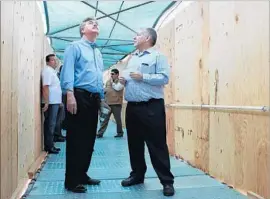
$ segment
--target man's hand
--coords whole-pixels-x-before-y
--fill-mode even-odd
[[[124,77],[120,77],[119,80],[122,85],[125,85],[126,83],[126,81]]]
[[[74,93],[70,91],[68,91],[67,94],[67,111],[71,113],[72,114],[76,114],[77,112],[77,105],[76,100],[74,96]]]
[[[137,72],[132,72],[131,71],[130,76],[133,80],[141,81],[143,79],[143,75],[141,73]]]
[[[47,103],[45,103],[43,108],[42,109],[43,112],[46,112],[48,110],[49,104]]]

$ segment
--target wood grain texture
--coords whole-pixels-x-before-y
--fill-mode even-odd
[[[41,14],[37,6],[36,2],[27,1],[23,2],[15,1],[1,1],[1,64],[0,68],[1,78],[1,97],[0,101],[1,113],[1,139],[0,137],[1,167],[0,198],[6,199],[11,197],[12,193],[16,190],[16,193],[28,177],[27,172],[31,165],[39,156],[41,152],[43,144],[42,144],[40,104],[40,73],[41,69],[45,64],[44,57],[51,49],[44,35],[43,24]]]

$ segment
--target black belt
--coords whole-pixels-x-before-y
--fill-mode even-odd
[[[133,105],[146,105],[152,102],[163,100],[164,99],[155,99],[153,98],[147,101],[135,102],[128,102],[128,104]]]
[[[84,89],[76,88],[74,88],[75,93],[76,92],[83,93],[93,98],[95,98],[100,99],[100,94],[98,93],[93,93],[88,91]]]

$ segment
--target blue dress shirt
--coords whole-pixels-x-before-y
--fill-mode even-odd
[[[89,41],[82,38],[81,40],[73,42],[66,48],[64,55],[64,62],[60,76],[62,90],[65,94],[68,90],[73,91],[74,87],[75,88],[85,89],[86,90],[93,93],[99,93],[101,98],[104,99],[103,80],[103,69],[104,69],[102,56],[100,52],[96,47],[95,44]]]
[[[157,99],[164,99],[164,85],[168,84],[169,78],[169,66],[166,57],[157,51],[152,48],[140,53],[136,51],[129,61],[126,69],[128,70],[132,68],[139,72],[143,75],[143,80],[139,81],[128,78],[126,83],[125,92],[125,100],[131,102],[138,102],[147,101],[152,98]]]

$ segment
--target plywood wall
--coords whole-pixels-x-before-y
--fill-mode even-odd
[[[27,172],[30,166],[39,156],[42,149],[41,119],[40,108],[40,73],[41,69],[44,65],[44,55],[51,51],[47,41],[44,36],[43,24],[40,12],[38,9],[36,2],[27,1],[23,2],[7,1],[1,1],[1,64],[0,68],[1,74],[1,96],[0,100],[1,106],[1,137],[0,141],[1,161],[1,195],[1,199],[11,198],[10,197],[21,181],[27,178]]]
[[[157,46],[162,53],[166,55],[171,66],[171,75],[169,84],[165,88],[165,98],[166,104],[176,104],[180,107],[166,108],[167,118],[168,143],[171,154],[180,157],[214,177],[244,192],[251,191],[266,198],[270,199],[270,182],[269,175],[270,171],[269,152],[270,148],[269,125],[269,112],[243,111],[229,110],[225,108],[220,110],[197,108],[202,104],[206,105],[235,106],[243,107],[250,106],[269,106],[269,1],[226,1],[212,2],[193,2],[183,9],[179,6],[179,13],[169,22],[158,30],[158,42]]]
[[[159,38],[156,45],[156,48],[160,49],[161,53],[166,56],[168,62],[170,66],[170,77],[169,82],[165,87],[165,103],[168,104],[173,104],[175,101],[175,92],[173,92],[175,88],[175,79],[173,73],[176,69],[175,64],[175,24],[173,19],[171,22],[170,22],[164,27],[158,31],[158,38]],[[174,108],[166,107],[166,116],[167,138],[167,142],[169,149],[170,153],[173,154],[175,153],[175,141],[174,120],[174,116],[175,112]]]
[[[208,59],[209,21],[209,3],[195,3],[185,9],[176,16],[175,21],[175,64],[176,66],[174,71],[175,87],[173,91],[175,96],[175,103],[187,105],[209,104],[209,86],[208,79],[209,73],[208,68]],[[209,111],[203,111],[195,109],[186,108],[184,109],[175,109],[175,143],[176,153],[187,161],[191,162],[204,171],[208,171],[209,157]]]
[[[210,105],[259,106],[269,106],[269,2],[230,2],[195,2],[177,14],[174,20],[175,26],[175,57],[172,76],[174,83],[174,89],[165,90],[168,96],[174,95],[173,102],[181,106],[174,109],[175,154],[220,180],[238,189],[246,191],[253,191],[266,198],[270,198],[269,167],[269,113],[246,111],[229,111],[225,109],[217,111],[206,109],[197,109],[196,105],[206,104]],[[167,25],[160,29],[160,40],[166,39],[169,33],[162,29],[168,29]],[[166,52],[168,43],[160,46],[160,50]]]
[[[253,106],[269,106],[269,2],[257,1],[259,2],[215,3],[209,4],[210,12],[210,24],[209,29],[211,39],[209,46],[209,64],[210,104],[226,105]],[[270,188],[269,175],[265,175],[270,172],[269,167],[270,162],[267,156],[270,148],[269,135],[269,114],[257,113],[251,112],[247,113],[231,112],[211,112],[210,117],[210,146],[209,154],[210,158],[209,167],[209,172],[229,184],[231,184],[238,188],[255,192],[267,198],[270,198]],[[222,61],[217,57],[222,55]]]

